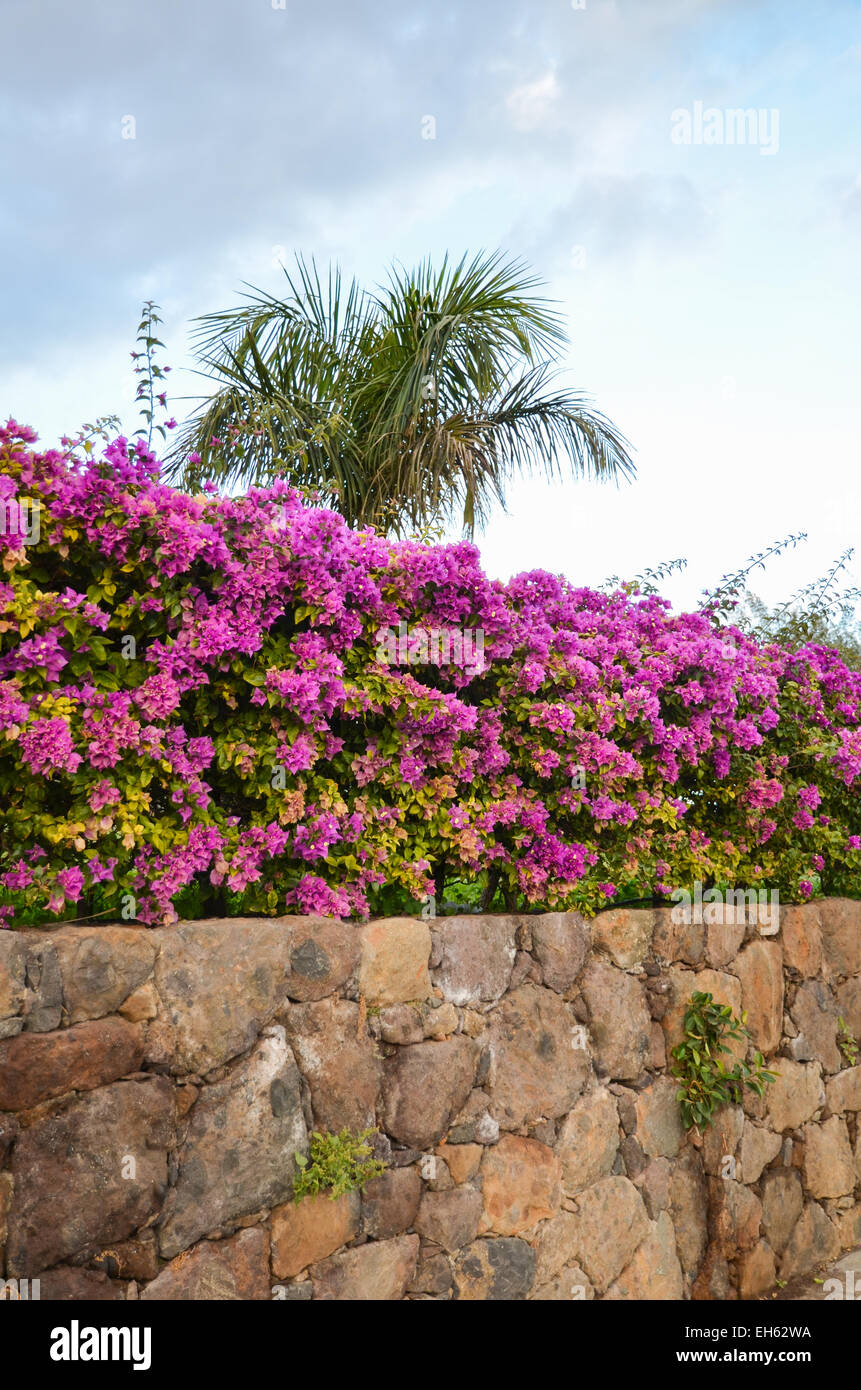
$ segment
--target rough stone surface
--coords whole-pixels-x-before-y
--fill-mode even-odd
[[[113,1241],[124,1239],[160,1210],[167,1179],[167,1150],[172,1140],[173,1101],[168,1079],[156,1077],[145,1081],[122,1081],[67,1099],[19,1133],[12,1155],[14,1194],[8,1221],[7,1270],[10,1275],[32,1275],[52,1264],[77,1254],[94,1253]]]
[[[781,1255],[785,1249],[796,1223],[801,1215],[804,1203],[801,1180],[796,1170],[776,1169],[765,1174],[762,1180],[762,1226],[767,1241],[777,1255]]]
[[[564,1269],[551,1281],[538,1286],[537,1277],[530,1298],[535,1301],[594,1301],[594,1291],[585,1273],[575,1264]]]
[[[603,1087],[579,1097],[571,1112],[563,1120],[556,1145],[556,1151],[562,1166],[562,1186],[565,1194],[572,1197],[602,1177],[609,1175],[615,1161],[620,1142],[619,1123],[616,1101],[612,1094]]]
[[[664,1211],[653,1224],[628,1265],[608,1289],[605,1295],[606,1300],[680,1300],[684,1294],[684,1278],[676,1250],[674,1230],[669,1216]]]
[[[483,1152],[483,1146],[472,1143],[463,1144],[446,1144],[437,1150],[438,1155],[443,1158],[456,1185],[467,1181],[477,1173]]]
[[[491,1074],[488,1087],[491,1098],[491,1114],[504,1130],[517,1129],[542,1119],[553,1119],[568,1112],[582,1090],[589,1071],[588,1054],[579,1044],[581,1031],[569,1007],[551,990],[528,983],[509,994],[493,1012],[490,1033]]]
[[[24,1005],[24,1031],[43,1033],[59,1028],[62,1020],[63,1004],[63,990],[59,957],[50,936],[35,932],[30,938],[26,963],[27,993]]]
[[[732,970],[740,980],[742,989],[742,1008],[748,1012],[747,1024],[755,1045],[764,1054],[770,1054],[780,1045],[784,1002],[783,963],[782,947],[775,942],[757,939],[749,943],[735,960]]]
[[[422,1016],[424,1037],[436,1040],[442,1040],[450,1036],[458,1030],[459,1022],[458,1010],[449,1002],[443,1002],[437,1007],[433,1006],[439,1001],[431,1000],[422,1007]]]
[[[816,1063],[801,1064],[782,1057],[775,1062],[776,1080],[766,1088],[767,1113],[769,1122],[775,1131],[780,1132],[796,1129],[809,1120],[824,1102],[825,1094],[819,1067]]]
[[[803,1182],[806,1189],[815,1198],[836,1198],[852,1192],[858,1180],[845,1119],[835,1116],[821,1123],[805,1125],[804,1132]]]
[[[616,1164],[616,1171],[622,1172],[639,1186],[644,1180],[649,1161],[635,1137],[630,1135],[623,1140],[620,1147],[621,1170]]]
[[[439,964],[433,972],[433,981],[450,1002],[461,1007],[497,1001],[509,987],[516,953],[516,936],[518,921],[516,917],[475,915],[437,919],[434,933],[440,954]]]
[[[472,1242],[478,1233],[482,1209],[482,1197],[480,1192],[468,1186],[461,1186],[449,1191],[437,1192],[427,1191],[423,1194],[415,1222],[415,1230],[422,1236],[452,1253]]]
[[[354,1239],[358,1232],[361,1206],[359,1192],[351,1191],[333,1199],[327,1191],[280,1205],[273,1210],[271,1222],[271,1257],[273,1274],[278,1278],[291,1278],[330,1255]]]
[[[816,903],[822,935],[825,966],[833,979],[861,974],[861,932],[859,928],[857,902],[845,899],[825,898]]]
[[[754,1246],[759,1239],[762,1210],[761,1202],[752,1189],[732,1179],[709,1178],[712,1233],[718,1244],[722,1254],[729,1259]]]
[[[590,928],[581,916],[574,912],[541,914],[531,919],[533,951],[541,966],[544,985],[563,994],[570,992],[585,964],[590,946]]]
[[[684,1151],[674,1166],[670,1181],[670,1212],[675,1230],[677,1251],[684,1276],[690,1281],[695,1280],[701,1267],[708,1244],[707,1212],[708,1188],[700,1157],[693,1151]]]
[[[655,923],[652,940],[652,947],[655,957],[666,963],[681,962],[693,966],[701,965],[703,959],[706,935],[704,923],[693,921],[693,913],[688,920],[684,920],[677,908],[662,907],[655,910]]]
[[[307,1131],[302,1109],[300,1076],[282,1029],[274,1024],[250,1054],[232,1067],[224,1080],[204,1087],[190,1115],[187,1138],[180,1151],[178,1178],[167,1196],[160,1233],[161,1254],[169,1259],[204,1235],[241,1216],[285,1201],[292,1193],[296,1152],[308,1153]]]
[[[154,1234],[151,1230],[126,1241],[112,1243],[110,1247],[99,1252],[90,1263],[92,1267],[111,1277],[125,1280],[148,1281],[155,1278],[158,1273],[158,1248]]]
[[[22,1014],[27,991],[26,980],[26,959],[27,955],[26,942],[19,933],[0,932],[0,1023],[16,1019]],[[0,1032],[0,1037],[9,1036],[9,1033]]]
[[[148,1021],[157,1018],[160,1001],[154,984],[151,979],[135,989],[118,1008],[117,1013],[129,1022],[135,1023]]]
[[[144,983],[152,972],[158,948],[160,933],[143,929],[110,925],[95,927],[61,927],[51,932],[50,939],[59,960],[65,1007],[69,1024],[105,1016],[117,1010],[134,990]]]
[[[421,1251],[416,1272],[408,1287],[409,1294],[445,1295],[452,1289],[453,1277],[450,1261],[443,1253],[430,1253]]]
[[[288,998],[302,1003],[313,1002],[335,993],[354,979],[358,971],[360,942],[358,929],[351,924],[327,918],[308,916],[285,919],[288,938],[289,968],[286,984]]]
[[[826,1085],[826,1101],[827,1111],[831,1114],[840,1114],[861,1111],[861,1063],[855,1066],[847,1068],[830,1078]]]
[[[751,1250],[746,1252],[740,1256],[737,1264],[739,1297],[744,1300],[754,1299],[768,1292],[774,1287],[776,1274],[775,1255],[767,1241],[762,1240]]]
[[[61,1096],[73,1091],[93,1090],[138,1070],[144,1054],[142,1030],[117,1016],[84,1023],[52,1033],[23,1033],[0,1043],[0,1110],[15,1111],[29,1109],[48,1099]]]
[[[780,936],[762,936],[751,914],[708,910],[702,922],[673,922],[673,909],[612,909],[587,925],[575,912],[373,923],[368,927],[318,917],[191,923],[150,931],[122,926],[0,933],[0,1269],[11,1278],[43,1278],[43,1299],[123,1298],[506,1300],[757,1299],[772,1295],[775,1276],[793,1281],[785,1295],[814,1297],[836,1254],[861,1248],[861,1075],[838,1050],[837,1016],[861,1037],[861,904],[819,901],[784,910]],[[747,1018],[778,1082],[719,1111],[713,1126],[683,1134],[669,1061],[691,993],[699,988]],[[307,1128],[331,1129],[374,1129],[373,1152],[389,1166],[361,1193],[292,1202],[296,1151],[307,1152]]]
[[[856,976],[839,985],[836,990],[836,999],[838,1015],[843,1018],[844,1023],[857,1041],[861,1045],[861,976]],[[856,1065],[861,1065],[861,1055]]]
[[[735,1296],[735,1292],[730,1282],[730,1269],[727,1261],[714,1242],[708,1246],[697,1277],[690,1286],[689,1296],[692,1301],[725,1301]]]
[[[487,1024],[485,1016],[479,1011],[464,1008],[460,1010],[461,1030],[468,1036],[479,1038],[486,1030]]]
[[[380,1035],[385,1042],[402,1046],[422,1042],[425,1036],[423,1017],[420,1008],[410,1003],[398,1003],[381,1009],[379,1015]]]
[[[567,1210],[560,1210],[548,1220],[542,1222],[538,1228],[534,1246],[536,1252],[535,1287],[544,1285],[561,1273],[564,1268],[577,1260],[579,1247],[578,1234],[580,1230],[580,1221],[575,1213]]]
[[[739,1170],[737,1176],[744,1184],[752,1184],[758,1181],[764,1168],[776,1158],[782,1147],[781,1136],[754,1124],[746,1117],[739,1153]]]
[[[705,926],[706,936],[706,944],[705,955],[708,966],[716,970],[720,970],[730,965],[740,948],[745,936],[745,925],[731,920],[712,922]]]
[[[420,1150],[433,1148],[445,1134],[453,1118],[462,1108],[471,1089],[480,1048],[473,1039],[459,1035],[443,1042],[427,1042],[403,1048],[386,1065],[383,1098],[384,1123],[388,1133],[400,1142]]]
[[[578,1228],[575,1238],[578,1261],[598,1293],[603,1294],[627,1265],[649,1229],[649,1222],[640,1194],[626,1177],[612,1176],[597,1182],[576,1199]]]
[[[459,1146],[469,1144],[487,1145],[498,1142],[500,1132],[498,1123],[489,1113],[490,1098],[486,1090],[479,1088],[472,1090],[462,1110],[455,1116],[447,1138],[447,1144]]]
[[[806,979],[820,974],[823,961],[822,937],[816,904],[800,904],[780,907],[780,936],[783,947],[785,965]]]
[[[839,1242],[836,1230],[821,1207],[815,1202],[810,1202],[805,1208],[790,1236],[780,1264],[779,1277],[785,1281],[809,1272],[833,1259],[839,1252]]]
[[[670,1202],[670,1181],[672,1174],[672,1165],[668,1159],[659,1157],[651,1160],[643,1172],[637,1184],[642,1196],[650,1219],[656,1220],[660,1212],[668,1209]]]
[[[156,1279],[141,1291],[140,1298],[144,1301],[180,1300],[187,1301],[238,1301],[267,1300],[271,1298],[271,1285],[269,1273],[269,1241],[265,1230],[253,1226],[228,1239],[219,1241],[205,1241],[176,1258],[163,1269]]]
[[[724,1106],[719,1109],[714,1117],[712,1125],[707,1128],[703,1137],[702,1156],[705,1170],[710,1176],[721,1177],[732,1176],[731,1166],[724,1161],[729,1158],[736,1159],[743,1135],[745,1118],[742,1106]]]
[[[664,1070],[667,1065],[666,1039],[660,1023],[653,1021],[650,1028],[650,1048],[648,1064],[653,1070]]]
[[[536,1258],[534,1248],[518,1237],[481,1238],[459,1253],[455,1263],[455,1297],[461,1301],[517,1301],[526,1299],[533,1284]]]
[[[17,1118],[13,1114],[0,1114],[0,1166],[5,1165],[11,1153],[15,1140],[18,1136],[21,1127]]]
[[[617,1080],[635,1080],[643,1070],[650,1054],[650,1018],[642,986],[633,978],[609,963],[591,959],[584,973],[582,990],[589,1012],[595,1066],[599,1076]]]
[[[541,984],[541,966],[528,951],[522,949],[517,951],[508,990],[513,991],[528,981]]]
[[[806,1057],[818,1061],[826,1073],[833,1073],[842,1069],[843,1059],[837,1044],[837,1025],[838,1013],[834,996],[826,984],[818,980],[811,980],[805,982],[798,990],[790,1012],[792,1019],[807,1045]]]
[[[328,998],[317,1002],[292,1005],[280,1015],[297,1063],[310,1088],[315,1128],[336,1133],[345,1127],[358,1132],[373,1125],[383,1077],[383,1068],[372,1038],[361,1022],[359,1005],[347,1000]]]
[[[558,1208],[561,1199],[560,1182],[560,1163],[553,1151],[543,1144],[532,1139],[505,1134],[496,1146],[487,1150],[481,1164],[483,1207],[479,1232],[504,1236],[513,1236],[552,1216]]]
[[[419,1248],[419,1236],[404,1235],[388,1240],[370,1242],[357,1248],[340,1253],[312,1267],[310,1272],[315,1299],[345,1301],[390,1301],[402,1299],[415,1274]]]
[[[653,934],[655,926],[655,912],[650,909],[635,909],[620,908],[604,911],[594,918],[592,923],[593,943],[595,947],[609,955],[615,965],[624,970],[629,970],[640,966],[651,951]]]
[[[368,1183],[362,1191],[362,1220],[364,1234],[379,1240],[384,1240],[400,1234],[412,1228],[417,1214],[422,1192],[422,1180],[415,1167],[391,1168]]]
[[[360,929],[359,991],[369,1005],[384,1005],[426,998],[432,992],[428,968],[431,945],[430,931],[426,923],[416,918],[391,918],[370,923]]]
[[[53,1270],[43,1271],[39,1276],[39,1301],[122,1301],[125,1297],[124,1287],[99,1271],[67,1266],[59,1266]]]
[[[839,1245],[844,1249],[861,1247],[861,1201],[848,1208],[832,1212],[831,1219],[838,1234]],[[858,1160],[860,1155],[856,1155],[856,1165]],[[861,1172],[861,1164],[858,1171]]]
[[[638,1094],[636,1104],[636,1136],[644,1151],[648,1156],[672,1158],[677,1154],[684,1138],[684,1132],[677,1095],[678,1082],[671,1077],[658,1077]]]
[[[150,933],[158,940],[159,952],[153,979],[162,1003],[159,1020],[150,1027],[150,1054],[153,1062],[168,1062],[172,1071],[204,1074],[247,1051],[283,1002],[289,966],[290,935],[281,921],[264,919],[226,919],[189,922]]]
[[[729,1265],[717,1243],[711,1243],[708,1248],[697,1278],[691,1288],[691,1301],[726,1301],[736,1296],[736,1292],[730,1281]]]

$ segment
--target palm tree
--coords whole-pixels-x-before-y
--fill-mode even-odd
[[[181,433],[168,463],[172,474],[193,489],[207,476],[224,486],[243,487],[285,475],[340,512],[352,526],[370,525],[401,535],[461,512],[466,535],[486,520],[494,501],[505,506],[505,488],[514,475],[541,469],[547,477],[562,476],[564,459],[574,475],[617,480],[635,473],[627,441],[582,393],[553,386],[552,356],[566,339],[558,315],[531,292],[539,282],[496,252],[435,270],[427,260],[412,273],[393,267],[388,286],[372,294],[353,282],[345,289],[338,270],[330,269],[326,283],[299,257],[284,300],[253,289],[242,306],[199,318],[193,338],[198,363],[217,388]],[[201,462],[187,463],[189,452],[199,454]]]

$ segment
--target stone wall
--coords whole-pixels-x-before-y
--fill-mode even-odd
[[[861,1066],[849,1067],[838,1046],[838,1015],[861,1038],[861,902],[827,900],[782,910],[778,935],[766,936],[757,924],[673,925],[670,909],[607,911],[588,924],[575,914],[380,920],[361,926],[314,918],[207,921],[154,930],[107,925],[0,934],[0,1250],[6,1278],[39,1278],[42,1299],[572,1299],[753,1298],[861,1243]],[[726,1110],[703,1138],[684,1135],[667,1060],[695,988],[747,1012],[756,1043],[780,1073],[765,1097]],[[309,1130],[373,1127],[388,1170],[359,1193],[291,1201],[295,1153],[307,1153]]]

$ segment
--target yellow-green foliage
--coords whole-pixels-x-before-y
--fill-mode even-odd
[[[294,1180],[294,1198],[297,1203],[304,1197],[328,1190],[332,1199],[356,1189],[361,1189],[367,1182],[385,1171],[385,1164],[371,1157],[373,1147],[367,1142],[375,1131],[369,1128],[355,1135],[345,1127],[338,1133],[312,1132],[310,1147],[310,1162],[302,1155],[297,1155],[296,1160],[299,1170]]]

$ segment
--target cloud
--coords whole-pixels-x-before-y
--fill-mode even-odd
[[[616,260],[649,254],[662,258],[696,257],[711,245],[715,217],[690,179],[683,175],[629,175],[589,173],[578,181],[574,194],[541,221],[525,220],[517,226],[512,239],[528,248],[528,255],[551,272],[561,273]]]
[[[555,74],[551,71],[534,81],[516,87],[506,98],[506,104],[514,127],[521,131],[533,131],[544,125],[559,99],[560,90]]]
[[[263,0],[116,0],[4,0],[0,13],[4,71],[0,118],[5,206],[0,209],[0,290],[4,308],[0,350],[3,385],[22,392],[31,420],[56,427],[82,371],[88,384],[87,413],[103,388],[106,409],[116,408],[118,362],[124,374],[142,297],[162,303],[171,363],[182,367],[182,331],[189,317],[233,303],[245,280],[277,291],[281,282],[273,247],[339,260],[368,283],[383,276],[388,262],[502,246],[569,288],[571,246],[585,246],[590,266],[643,265],[656,283],[676,261],[714,252],[725,210],[717,166],[707,152],[680,150],[669,141],[669,112],[690,98],[692,75],[716,65],[736,71],[742,87],[752,66],[767,74],[782,10],[770,0],[590,0],[582,11],[562,0],[291,0],[279,11]],[[738,182],[733,206],[757,210],[758,190]],[[123,139],[123,116],[135,117],[134,139]],[[425,115],[435,119],[434,139],[422,139]],[[619,320],[631,312],[627,302],[608,305]],[[746,26],[731,44],[727,24]],[[848,189],[845,204],[850,216],[858,195]],[[8,394],[0,409],[22,410]]]

